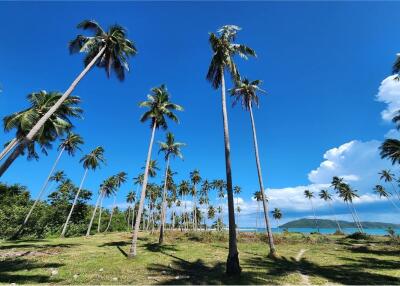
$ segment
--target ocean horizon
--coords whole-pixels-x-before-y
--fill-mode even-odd
[[[317,232],[317,228],[278,228],[274,227],[276,228],[272,228],[273,233],[282,233],[284,229],[290,232],[296,232],[300,233],[309,234],[313,232]],[[388,229],[380,228],[364,228],[365,233],[371,235],[388,235],[387,230]],[[244,227],[239,227],[238,230],[240,232],[254,232],[261,233],[266,231],[266,228]],[[319,230],[321,234],[332,234],[338,229],[336,228],[320,228]],[[357,228],[342,228],[342,231],[346,234],[351,234],[358,231]],[[400,234],[400,228],[394,228],[396,234]]]

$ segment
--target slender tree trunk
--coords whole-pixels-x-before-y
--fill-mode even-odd
[[[270,224],[269,217],[268,203],[265,194],[263,181],[260,161],[258,147],[258,143],[255,123],[253,113],[252,107],[252,103],[250,101],[249,106],[250,116],[252,128],[254,148],[256,161],[258,177],[260,190],[262,198],[262,200],[264,215],[265,224],[267,229],[268,238],[270,251],[270,256],[275,257],[276,255],[276,251],[274,243],[273,236]]]
[[[24,221],[18,230],[13,236],[13,238],[17,238],[23,230],[23,229],[27,223],[34,209],[41,198],[48,185],[50,179],[65,149],[64,146],[60,151],[51,169],[49,174],[44,183],[34,203],[31,207],[27,215],[24,220]]]
[[[348,207],[352,217],[357,229],[358,229],[359,232],[362,232],[355,217],[353,212],[348,202],[346,202],[346,203]]]
[[[107,226],[104,232],[107,232],[111,224],[112,220],[115,207],[116,196],[114,194],[114,199],[112,208],[109,221]]]
[[[18,152],[14,153],[14,152],[10,155],[0,168],[0,178],[3,174],[18,156],[27,144],[32,141],[35,136],[45,123],[56,111],[62,104],[72,92],[76,87],[80,81],[87,73],[97,61],[104,52],[107,46],[104,46],[93,59],[78,76],[55,104],[46,112],[32,128],[25,138],[20,141],[19,146],[21,146],[22,150]],[[9,149],[3,156],[3,157],[11,151],[11,147]]]
[[[131,229],[133,230],[135,215],[135,205],[136,204],[132,203],[132,214],[131,225]]]
[[[84,175],[81,181],[81,183],[74,199],[73,203],[66,221],[63,228],[61,235],[62,238],[66,236],[65,235],[68,225],[69,222],[75,206],[79,196],[81,190],[85,179],[88,171],[88,169],[85,169]]]
[[[363,234],[364,232],[364,230],[362,226],[360,218],[359,218],[355,208],[353,204],[351,202],[351,205],[354,211],[355,216],[359,224],[360,228],[362,232]]]
[[[390,184],[391,182],[392,189],[397,196],[397,197],[400,201],[400,195],[398,191],[397,191],[395,186],[391,180]]]
[[[387,198],[395,208],[399,211],[400,209],[389,196]]]
[[[222,108],[223,124],[224,134],[225,152],[226,174],[227,189],[228,205],[229,229],[229,251],[227,259],[226,268],[226,273],[229,275],[233,275],[240,274],[241,270],[239,262],[236,234],[235,215],[233,196],[232,179],[231,163],[230,154],[230,143],[228,122],[228,118],[226,106],[225,82],[224,75],[224,71],[223,67],[220,71],[221,75],[221,90]]]
[[[130,219],[131,209],[129,206],[127,209],[127,226],[129,232],[130,226]]]
[[[334,218],[335,221],[338,227],[338,229],[342,234],[343,232],[340,225],[338,220],[337,220],[333,205],[329,202],[328,203],[330,207],[331,207]]]
[[[260,206],[259,205],[259,201],[257,201],[257,207],[256,222],[256,234],[258,230],[258,226],[259,214],[259,210]]]
[[[160,229],[159,240],[159,244],[163,244],[164,240],[164,231],[166,215],[166,192],[168,176],[169,161],[169,157],[168,155],[166,162],[166,167],[164,181],[163,194],[162,201],[161,220]]]
[[[193,202],[194,206],[193,213],[193,230],[196,231],[197,231],[197,212],[196,197],[197,195],[196,184],[194,184],[194,189]]]
[[[317,220],[314,206],[311,198],[310,201],[312,207],[314,218],[315,227],[317,228],[318,233],[320,233],[319,226],[317,222]]]
[[[93,211],[93,212],[89,225],[88,229],[86,233],[86,237],[89,237],[90,235],[90,233],[95,216],[98,206],[103,195],[103,191],[102,189],[97,199],[95,207]]]
[[[10,142],[3,150],[0,154],[0,160],[2,160],[8,152],[10,152],[19,142],[20,141],[16,139],[18,138],[15,138],[10,141]]]
[[[2,176],[9,167],[15,160],[18,156],[22,154],[25,147],[26,147],[27,143],[23,143],[25,142],[23,140],[13,151],[7,158],[4,162],[0,167],[0,179]]]
[[[147,186],[148,176],[149,165],[151,157],[152,149],[154,138],[156,127],[156,123],[154,123],[153,126],[151,136],[147,158],[144,176],[142,187],[141,195],[139,204],[139,208],[137,213],[134,232],[132,237],[132,241],[130,251],[128,257],[132,258],[136,256],[138,232],[139,232],[140,221],[143,209],[146,190]]]
[[[98,220],[97,233],[100,233],[101,231],[101,224],[102,208],[104,196],[104,193],[103,195],[100,202],[99,215]]]

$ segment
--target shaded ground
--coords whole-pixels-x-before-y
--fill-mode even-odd
[[[277,247],[280,258],[276,260],[267,259],[267,244],[251,237],[242,238],[239,242],[240,261],[243,271],[241,277],[226,277],[225,272],[225,262],[227,254],[227,242],[222,238],[205,240],[198,236],[188,237],[175,233],[173,238],[167,232],[167,243],[161,247],[157,243],[157,235],[151,236],[147,234],[140,237],[138,252],[138,257],[132,260],[125,258],[130,246],[130,235],[126,233],[115,233],[104,235],[97,235],[88,239],[80,238],[55,239],[9,242],[0,242],[0,283],[98,284],[308,284],[400,284],[400,246],[390,245],[387,238],[376,238],[365,241],[353,241],[338,237],[290,235],[285,237],[277,237]]]

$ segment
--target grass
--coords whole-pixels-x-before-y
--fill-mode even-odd
[[[389,239],[384,237],[370,237],[366,240],[354,240],[339,236],[332,236],[292,234],[280,235],[276,237],[279,258],[275,260],[267,258],[268,248],[262,235],[242,234],[238,242],[242,272],[241,277],[228,277],[224,274],[227,251],[226,234],[199,233],[183,234],[179,232],[168,232],[165,245],[157,246],[157,235],[141,234],[138,249],[138,256],[130,261],[125,256],[129,250],[131,237],[129,233],[115,233],[104,235],[96,235],[86,239],[79,237],[62,239],[54,238],[43,240],[23,240],[12,242],[4,241],[0,243],[0,283],[12,283],[25,284],[40,283],[63,284],[327,284],[400,284],[400,246],[389,243]],[[305,250],[302,257],[297,257],[301,249]]]

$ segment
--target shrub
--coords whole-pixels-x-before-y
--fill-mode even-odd
[[[369,238],[370,236],[364,233],[358,232],[356,232],[352,234],[346,236],[346,238],[350,239],[361,240],[365,240]]]

